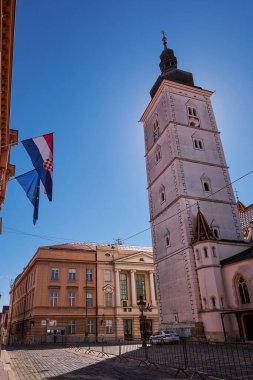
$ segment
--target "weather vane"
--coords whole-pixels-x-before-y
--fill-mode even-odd
[[[162,40],[165,48],[167,48],[167,41],[166,32],[162,30],[161,33],[163,36]]]

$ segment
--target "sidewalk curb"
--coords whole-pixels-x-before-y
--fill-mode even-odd
[[[5,373],[6,372],[9,379],[10,380],[17,380],[14,372],[11,367],[11,363],[9,355],[6,350],[2,350],[1,355],[1,359],[0,361],[3,365]]]

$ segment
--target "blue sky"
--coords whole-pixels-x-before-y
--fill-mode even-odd
[[[3,233],[0,237],[1,256],[0,291],[3,295],[0,305],[9,303],[9,281],[20,273],[39,246],[71,241],[113,242],[116,237],[125,238],[149,227],[149,216],[144,155],[143,128],[138,121],[150,99],[149,92],[159,74],[159,56],[162,50],[161,29],[167,32],[168,46],[173,48],[178,60],[178,67],[193,73],[196,85],[215,91],[212,101],[232,180],[252,170],[252,122],[251,118],[253,73],[252,68],[252,23],[253,1],[218,1],[190,0],[137,0],[53,0],[17,0],[11,110],[11,128],[19,130],[20,140],[55,131],[55,165],[53,202],[49,203],[43,193],[41,197],[38,224],[34,227],[32,221],[33,209],[21,188],[15,180],[10,182],[2,212],[3,222]],[[31,163],[23,147],[19,145],[12,150],[11,162],[16,165],[16,176],[32,169]],[[253,202],[252,190],[253,174],[236,184],[241,201],[247,205]],[[130,245],[151,245],[150,230],[124,242]]]

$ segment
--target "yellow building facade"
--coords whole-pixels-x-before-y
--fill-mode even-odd
[[[141,334],[140,313],[137,303],[141,296],[146,301],[145,322],[145,329],[148,335],[158,329],[158,315],[154,274],[153,254],[151,248],[89,243],[76,243],[38,248],[36,253],[23,271],[15,280],[11,288],[8,336],[10,343],[17,342],[23,343],[44,342],[61,342],[82,341],[88,337],[91,341],[123,338],[128,339],[140,338]]]
[[[1,88],[0,105],[0,211],[4,201],[6,193],[7,184],[10,177],[15,175],[15,166],[9,163],[9,159],[11,146],[18,142],[18,134],[16,130],[10,130],[10,106],[11,92],[12,70],[14,32],[15,14],[15,0],[0,0],[0,13],[2,16],[0,20],[0,47],[1,51],[0,60],[0,84]]]

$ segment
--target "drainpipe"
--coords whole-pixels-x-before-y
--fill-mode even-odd
[[[97,343],[98,335],[98,261],[97,248],[97,244],[96,246],[95,258],[96,260],[96,316],[95,325],[96,337],[96,341]]]

